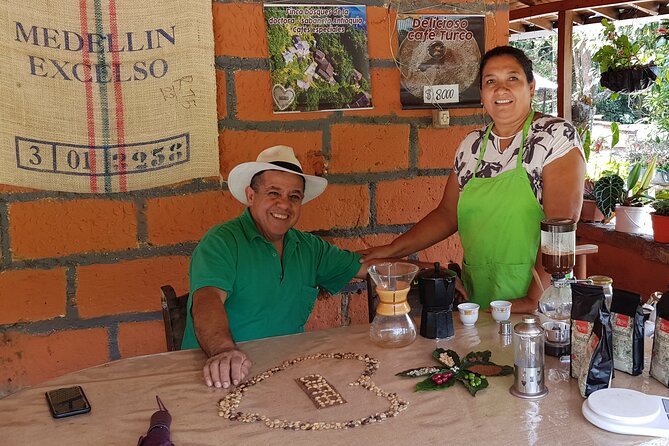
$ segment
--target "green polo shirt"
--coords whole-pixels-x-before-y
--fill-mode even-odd
[[[215,287],[227,292],[225,307],[233,340],[237,342],[261,338],[302,332],[312,310],[320,286],[335,294],[356,275],[360,268],[360,255],[340,249],[326,242],[317,236],[291,228],[285,235],[282,260],[274,247],[259,232],[247,208],[240,217],[214,227],[207,232],[193,253],[190,265],[190,291],[187,323],[182,345],[183,349],[198,347],[190,312],[192,304],[192,293],[203,287]]]

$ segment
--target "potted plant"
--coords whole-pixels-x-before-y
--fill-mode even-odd
[[[656,157],[646,166],[642,176],[642,163],[637,163],[633,165],[626,182],[622,178],[617,172],[603,176],[595,183],[594,194],[598,207],[605,217],[605,222],[616,216],[616,231],[632,233],[643,232],[643,227],[650,224],[649,211],[644,205],[653,199],[647,193],[650,186],[650,182],[655,172]]]
[[[615,92],[627,93],[644,90],[652,85],[657,78],[658,70],[652,62],[646,63],[645,57],[649,52],[645,46],[638,42],[631,42],[626,34],[619,34],[613,24],[606,19],[602,19],[601,23],[604,27],[603,34],[607,42],[593,55],[592,60],[598,63],[602,74],[600,84],[605,87]]]
[[[583,202],[580,217],[580,221],[589,222],[601,222],[605,220],[605,217],[597,206],[596,199],[594,193],[596,179],[603,175],[610,174],[614,172],[602,172],[598,170],[599,166],[595,165],[594,170],[589,167],[584,185]],[[590,129],[583,129],[579,134],[582,142],[586,163],[589,163],[590,159],[591,151],[598,153],[605,147],[605,140],[601,136],[592,143]],[[611,149],[619,142],[619,126],[617,122],[611,122]]]
[[[654,240],[659,243],[669,243],[669,191],[665,190],[657,194],[655,200],[651,203],[651,207],[656,211],[651,213]]]
[[[601,211],[598,209],[594,194],[595,182],[591,178],[586,178],[584,186],[584,191],[582,207],[580,217],[580,221],[587,222],[602,222],[605,218]]]
[[[669,185],[669,141],[658,136],[632,143],[632,149],[625,158],[632,164],[639,162],[646,166],[653,158],[656,158],[655,173],[650,184],[655,185],[660,185],[664,186]],[[642,169],[642,175],[644,170]]]

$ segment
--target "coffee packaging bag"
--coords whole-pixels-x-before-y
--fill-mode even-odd
[[[656,316],[654,337],[650,368],[650,375],[659,381],[665,386],[669,387],[669,289],[659,301],[656,308]]]
[[[611,320],[609,311],[606,307],[603,289],[598,286],[579,284],[573,284],[571,288],[572,298],[571,321],[571,353],[570,372],[572,377],[578,379],[579,390],[583,397],[587,397],[593,392],[610,386],[613,373],[613,354]]]
[[[614,288],[611,306],[611,318],[613,349],[613,360],[614,368],[634,376],[642,374],[644,363],[644,316],[641,303],[641,296],[636,293]]]

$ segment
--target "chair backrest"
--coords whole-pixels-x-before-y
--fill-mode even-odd
[[[180,350],[186,324],[187,316],[187,304],[189,293],[183,295],[177,296],[173,287],[169,285],[165,285],[161,287],[161,296],[162,312],[167,346],[169,351],[173,351]]]

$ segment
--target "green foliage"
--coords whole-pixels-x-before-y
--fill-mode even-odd
[[[669,216],[669,198],[659,199],[656,198],[651,204],[651,207],[655,210],[655,214],[659,216]]]
[[[631,41],[626,33],[618,33],[614,25],[606,19],[602,19],[601,23],[604,28],[602,33],[607,43],[604,45],[593,55],[592,60],[598,63],[602,73],[611,70],[629,68],[634,66],[643,64],[647,50],[644,42]]]
[[[610,124],[612,136],[611,148],[615,147],[619,141],[620,140],[619,125],[617,122],[611,122],[611,126]]]
[[[651,203],[651,207],[653,207],[656,215],[661,216],[669,216],[669,190],[665,189],[656,193],[655,198]]]
[[[609,175],[602,176],[595,184],[593,194],[595,198],[597,207],[604,215],[606,219],[610,219],[615,211],[616,205],[627,206],[641,206],[650,201],[652,199],[647,194],[650,184],[655,172],[656,159],[654,158],[646,167],[642,175],[643,163],[636,163],[632,166],[626,183],[617,172]]]
[[[644,103],[644,93],[633,96],[627,95],[621,95],[617,93],[613,93],[607,99],[596,102],[595,105],[596,113],[601,114],[603,120],[614,121],[624,124],[633,124],[639,121],[641,117],[647,115],[646,107]]]
[[[451,387],[457,382],[461,382],[473,397],[477,392],[489,386],[486,376],[474,370],[469,369],[479,366],[492,371],[486,375],[491,376],[501,376],[513,374],[513,367],[506,365],[498,365],[490,361],[491,351],[481,351],[471,352],[461,359],[455,351],[438,348],[432,352],[432,357],[437,361],[438,366],[427,366],[406,370],[395,375],[406,378],[427,377],[416,385],[415,390],[417,392],[436,390],[443,390]],[[445,381],[439,379],[445,374],[451,377]]]

